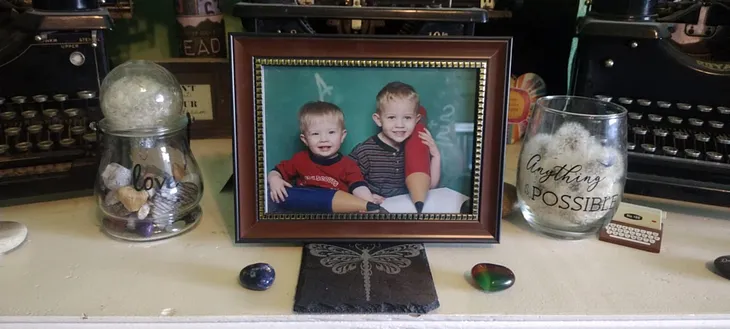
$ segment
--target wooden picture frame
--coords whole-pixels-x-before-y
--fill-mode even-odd
[[[367,241],[460,242],[499,243],[510,67],[512,38],[470,37],[371,36],[258,34],[230,33],[229,44],[232,71],[235,220],[236,243],[258,242]],[[420,104],[425,107],[438,103],[434,97],[446,93],[455,113],[467,119],[439,122],[449,112],[427,112],[429,131],[439,151],[460,150],[467,167],[457,167],[455,155],[441,155],[441,183],[446,173],[460,172],[467,177],[448,180],[448,184],[468,182],[468,190],[431,186],[426,203],[432,212],[387,211],[408,206],[413,208],[412,195],[387,197],[379,206],[383,213],[368,207],[365,211],[344,207],[339,203],[343,190],[313,189],[317,194],[324,190],[327,198],[299,199],[299,183],[290,180],[283,160],[280,149],[291,149],[290,165],[301,154],[295,170],[308,170],[311,161],[320,170],[317,154],[323,150],[329,152],[329,146],[307,150],[304,141],[310,141],[301,130],[298,117],[299,105],[305,101],[324,101],[342,109],[346,136],[332,140],[354,139],[348,147],[340,146],[342,157],[334,156],[341,162],[356,159],[371,191],[380,191],[380,184],[371,184],[381,173],[353,157],[357,148],[374,140],[370,145],[387,146],[377,140],[388,141],[387,136],[399,136],[406,133],[388,128],[384,120],[411,120],[410,116],[376,116],[376,92],[393,74],[420,86]],[[287,203],[301,201],[300,206],[322,205],[329,211],[285,211],[271,210],[285,203],[272,201],[279,185],[272,187],[267,183],[279,183],[289,180]],[[442,136],[455,136],[458,129],[472,132],[471,141],[448,147],[439,144]],[[310,182],[336,181],[300,174],[298,178]],[[456,204],[467,197],[458,210],[443,210]],[[382,132],[367,138],[363,135],[371,131]],[[442,85],[428,85],[423,81],[437,81]],[[399,160],[387,163],[398,168]],[[434,152],[428,165],[433,169]],[[327,79],[340,82],[328,85]]]

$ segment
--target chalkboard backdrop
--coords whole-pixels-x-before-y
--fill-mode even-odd
[[[375,98],[380,89],[390,81],[400,81],[412,85],[419,94],[421,102],[427,112],[428,128],[439,146],[442,160],[442,174],[439,187],[447,187],[466,195],[471,195],[473,177],[471,171],[476,100],[477,69],[407,68],[316,67],[309,66],[264,66],[263,75],[265,151],[265,165],[268,171],[282,160],[290,158],[294,153],[306,149],[299,137],[298,110],[305,102],[319,100],[334,103],[344,111],[345,127],[348,133],[340,151],[344,155],[349,154],[353,147],[380,131],[371,117],[375,110]]]

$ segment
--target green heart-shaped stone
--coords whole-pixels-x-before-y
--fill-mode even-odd
[[[491,292],[501,291],[509,288],[515,283],[515,276],[513,272],[506,267],[499,265],[487,263],[479,263],[474,266],[471,271],[471,275],[474,280],[483,290]]]

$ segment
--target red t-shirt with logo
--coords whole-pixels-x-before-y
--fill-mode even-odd
[[[329,189],[336,189],[351,193],[356,188],[360,186],[366,186],[364,178],[357,163],[352,159],[348,157],[344,157],[340,154],[333,158],[328,159],[322,158],[312,154],[308,151],[300,151],[294,155],[291,159],[280,162],[274,169],[280,173],[285,181],[291,182],[293,180],[297,181],[292,185],[303,187],[317,187]]]

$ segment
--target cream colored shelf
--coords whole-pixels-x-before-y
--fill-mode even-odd
[[[435,312],[420,317],[405,315],[293,315],[292,309],[301,255],[301,247],[282,245],[234,245],[231,239],[233,195],[217,193],[231,171],[230,140],[202,140],[193,142],[193,150],[201,165],[205,179],[204,212],[201,224],[190,233],[168,240],[149,243],[129,243],[113,240],[100,232],[92,197],[4,208],[0,208],[0,219],[20,221],[29,227],[29,236],[25,244],[0,260],[0,328],[264,328],[269,329],[292,328],[573,328],[663,327],[686,328],[730,327],[730,282],[710,272],[705,265],[721,255],[730,254],[730,223],[727,211],[671,203],[662,205],[671,211],[666,220],[662,253],[654,254],[591,239],[579,241],[557,241],[540,236],[527,228],[518,214],[502,223],[502,242],[498,245],[427,244],[427,252],[441,305]],[[463,276],[473,265],[482,261],[508,266],[517,274],[516,284],[508,290],[493,294],[481,292],[469,285]],[[238,285],[236,276],[244,266],[255,262],[268,262],[277,270],[277,278],[273,288],[264,292],[248,291]],[[513,182],[519,144],[508,146],[506,180]]]

